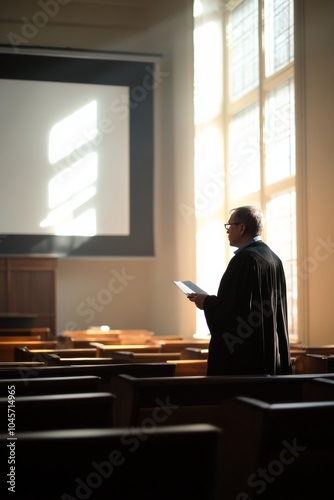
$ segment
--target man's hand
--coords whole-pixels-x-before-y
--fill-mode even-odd
[[[208,296],[205,294],[195,293],[191,293],[187,295],[187,297],[190,301],[195,303],[196,307],[202,310],[204,309],[204,304],[205,298]]]

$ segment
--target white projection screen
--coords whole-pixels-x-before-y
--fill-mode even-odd
[[[0,124],[1,172],[0,195],[0,255],[49,255],[63,257],[154,256],[153,230],[153,110],[154,64],[148,61],[142,62],[101,57],[101,53],[53,54],[18,54],[3,49],[0,53]]]

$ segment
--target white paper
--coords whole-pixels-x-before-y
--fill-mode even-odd
[[[187,281],[173,281],[176,286],[185,294],[187,295],[191,293],[199,293],[203,294],[208,295],[207,293],[191,281],[185,280]]]

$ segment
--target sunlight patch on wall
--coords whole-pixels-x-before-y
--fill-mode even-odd
[[[49,160],[51,164],[61,162],[67,157],[67,166],[52,178],[48,186],[48,204],[50,211],[47,217],[40,223],[40,227],[47,228],[52,228],[52,232],[57,235],[94,236],[97,230],[96,215],[96,208],[87,205],[96,195],[97,191],[96,184],[98,177],[98,154],[82,147],[86,143],[92,140],[97,134],[97,101],[92,101],[58,123],[51,129],[49,144]],[[76,162],[71,158],[72,152],[79,152],[82,157]]]
[[[49,160],[52,165],[62,160],[71,154],[73,151],[78,150],[86,143],[96,137],[97,133],[97,101],[92,101],[67,117],[55,125],[50,132],[49,149]]]

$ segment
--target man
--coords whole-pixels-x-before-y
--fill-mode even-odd
[[[203,310],[211,335],[208,358],[207,375],[232,375],[291,374],[291,366],[288,335],[286,291],[285,275],[281,260],[261,239],[264,221],[263,214],[259,208],[251,206],[243,206],[232,210],[226,228],[230,245],[237,248],[221,280],[217,295],[209,295],[192,293],[187,296],[198,308]]]

